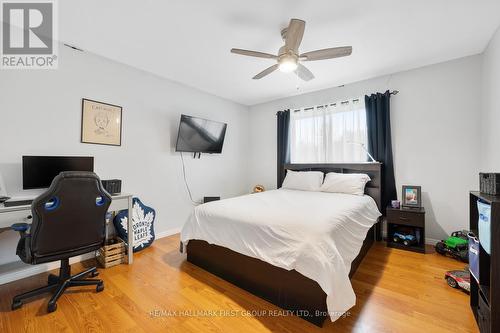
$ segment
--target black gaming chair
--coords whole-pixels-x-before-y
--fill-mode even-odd
[[[96,250],[103,246],[105,239],[105,216],[111,202],[111,197],[103,188],[99,177],[93,172],[62,172],[54,179],[49,189],[32,202],[32,224],[20,223],[13,225],[12,229],[19,231],[21,235],[16,252],[23,262],[30,264],[38,264],[61,260],[61,265],[59,275],[50,274],[48,278],[48,285],[13,297],[12,310],[21,308],[24,300],[33,296],[48,292],[55,292],[48,304],[48,312],[53,312],[58,307],[56,303],[59,298],[68,287],[79,286],[95,285],[97,293],[104,289],[103,281],[98,279],[85,279],[89,274],[93,277],[99,275],[95,266],[71,277],[69,258]]]

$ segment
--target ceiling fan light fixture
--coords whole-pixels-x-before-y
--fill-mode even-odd
[[[343,57],[351,55],[352,51],[352,46],[348,46],[329,48],[312,51],[300,54],[299,50],[305,30],[305,21],[298,19],[291,19],[288,26],[281,30],[281,36],[284,41],[284,45],[279,48],[277,55],[261,52],[235,48],[231,49],[232,53],[253,57],[277,60],[273,65],[267,68],[256,75],[252,79],[256,80],[261,79],[277,70],[287,73],[294,72],[298,77],[304,81],[309,81],[314,79],[314,74],[301,63],[305,62],[330,59]]]
[[[297,69],[298,65],[297,59],[296,59],[292,57],[284,57],[279,60],[279,70],[282,72],[289,73],[294,71]]]

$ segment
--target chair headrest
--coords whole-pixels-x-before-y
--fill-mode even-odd
[[[64,171],[54,178],[54,182],[57,178],[91,178],[99,180],[99,178],[96,173],[92,172],[84,171]]]

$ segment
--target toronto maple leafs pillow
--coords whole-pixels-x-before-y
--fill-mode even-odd
[[[133,198],[132,218],[133,236],[133,251],[136,252],[144,249],[151,245],[155,238],[154,229],[154,221],[156,213],[154,209],[145,205],[137,198]],[[115,217],[113,222],[118,235],[122,239],[127,243],[128,237],[127,229],[128,225],[128,210],[121,210]]]

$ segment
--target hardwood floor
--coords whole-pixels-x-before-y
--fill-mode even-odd
[[[15,294],[44,285],[48,274],[43,274],[0,286],[0,332],[224,332],[434,332],[479,332],[468,304],[468,296],[463,292],[449,288],[443,278],[445,270],[462,268],[464,264],[437,254],[421,254],[386,248],[383,243],[376,244],[367,255],[352,281],[359,303],[350,311],[350,315],[333,323],[327,321],[322,329],[294,316],[276,316],[278,308],[186,262],[185,255],[178,252],[180,238],[176,235],[155,241],[152,247],[136,254],[133,266],[122,265],[100,270],[100,276],[105,282],[105,290],[100,293],[77,288],[63,295],[58,303],[58,310],[47,315],[46,308],[48,298],[39,298],[28,303],[15,312],[10,310],[11,299]],[[72,266],[74,272],[83,268],[81,263]],[[264,313],[268,315],[255,316]]]

